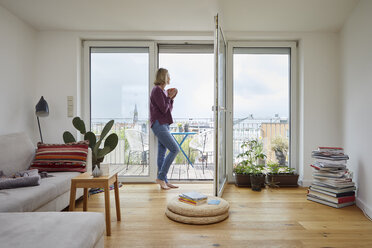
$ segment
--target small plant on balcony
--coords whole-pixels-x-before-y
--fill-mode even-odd
[[[281,136],[276,136],[271,142],[271,148],[274,152],[280,166],[285,166],[286,160],[286,155],[288,151],[289,146],[288,145],[288,140]]]

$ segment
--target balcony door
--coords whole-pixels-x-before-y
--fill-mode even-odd
[[[215,39],[214,43],[215,63],[215,80],[214,101],[214,105],[213,109],[214,113],[215,131],[214,129],[215,154],[214,158],[215,162],[214,194],[217,196],[222,196],[225,185],[227,181],[226,164],[226,144],[227,140],[226,133],[226,119],[228,114],[226,97],[227,93],[226,78],[226,43],[220,23],[219,23],[218,14],[215,18]]]
[[[126,182],[141,182],[154,181],[156,177],[156,169],[153,149],[155,140],[149,126],[149,93],[152,86],[154,71],[154,44],[150,42],[84,42],[85,64],[85,82],[83,92],[90,97],[83,97],[85,106],[83,119],[89,123],[90,130],[99,136],[105,124],[110,120],[114,119],[115,123],[111,131],[116,133],[119,137],[119,143],[115,150],[105,156],[103,163],[110,164],[110,168],[120,170],[119,179]]]

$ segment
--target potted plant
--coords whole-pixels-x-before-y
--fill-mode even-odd
[[[92,163],[94,175],[98,176],[103,173],[100,170],[100,163],[104,161],[104,156],[106,155],[115,149],[118,143],[118,137],[116,133],[111,133],[105,140],[102,148],[100,148],[102,143],[104,139],[111,129],[114,123],[114,120],[109,121],[104,127],[98,139],[94,133],[90,131],[86,132],[85,124],[83,120],[78,117],[74,117],[72,121],[74,127],[79,130],[82,135],[84,135],[84,140],[89,140],[89,146],[92,151]],[[63,133],[63,139],[65,143],[76,142],[75,137],[69,132],[67,131]]]
[[[254,154],[254,157],[256,161],[256,164],[261,166],[265,166],[265,160],[267,156],[266,155],[264,152],[263,143],[258,141],[259,140],[253,140],[253,146],[252,146]]]
[[[242,187],[251,187],[251,175],[253,174],[258,177],[261,183],[261,187],[264,187],[265,181],[265,177],[262,177],[261,175],[263,171],[263,165],[256,165],[258,160],[267,156],[263,152],[263,145],[256,139],[244,141],[241,147],[244,151],[238,155],[237,158],[242,160],[235,166],[234,171],[235,181],[236,185]]]
[[[294,169],[286,166],[280,166],[279,163],[268,163],[267,184],[271,187],[297,187],[298,185],[298,179],[299,175],[295,173]]]
[[[288,151],[288,140],[282,137],[282,136],[278,136],[274,138],[271,143],[271,148],[274,152],[280,166],[285,166],[286,160],[286,155]]]
[[[250,166],[240,163],[234,167],[233,171],[235,178],[235,184],[239,187],[251,187],[251,179],[250,181],[251,168]]]
[[[264,187],[265,183],[265,177],[264,170],[263,166],[257,165],[256,166],[252,165],[251,168],[251,172],[250,177],[252,190],[255,191],[261,191],[261,188]]]

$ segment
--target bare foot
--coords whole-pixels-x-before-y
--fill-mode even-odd
[[[158,179],[156,179],[156,183],[158,183],[160,185],[161,189],[168,190],[171,188],[169,187],[168,187],[165,181]]]
[[[174,185],[170,183],[166,183],[166,185],[170,188],[179,188],[179,186]]]

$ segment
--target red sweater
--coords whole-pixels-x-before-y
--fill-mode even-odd
[[[156,120],[158,120],[160,124],[172,124],[173,122],[171,112],[173,108],[173,100],[168,97],[167,91],[163,90],[159,86],[155,86],[152,90],[150,97],[150,116],[151,128],[152,126]]]

